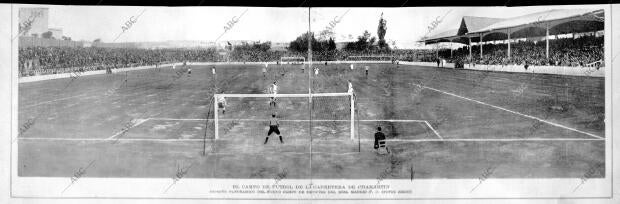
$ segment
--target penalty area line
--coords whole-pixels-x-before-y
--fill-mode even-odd
[[[123,130],[119,131],[106,139],[111,140],[118,136],[127,132],[131,129],[140,125],[145,122],[149,120],[150,119],[136,119],[137,121],[128,128],[127,128]]]

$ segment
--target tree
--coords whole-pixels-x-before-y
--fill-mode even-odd
[[[96,39],[92,42],[96,43],[100,43],[101,41],[101,39],[99,38]]]
[[[307,52],[308,50],[308,38],[312,39],[311,40],[312,46],[312,50],[315,51],[322,51],[335,50],[336,46],[335,41],[331,38],[324,40],[318,40],[314,37],[314,33],[310,32],[310,33],[306,32],[299,36],[293,41],[289,43],[289,50],[297,52]]]
[[[389,49],[389,44],[386,43],[385,38],[384,39],[387,29],[387,22],[384,18],[383,20],[383,12],[380,17],[377,31],[378,39],[379,37],[378,45],[379,49]]]
[[[312,41],[315,41],[313,33],[307,32],[299,36],[293,41],[289,43],[289,50],[299,52],[306,52],[308,49],[308,42],[309,34],[312,39]]]
[[[328,50],[333,51],[331,50],[336,50],[336,44],[333,38],[329,38],[328,43]]]
[[[372,46],[376,40],[375,36],[371,38],[371,35],[366,29],[363,34],[360,37],[359,35],[356,42],[348,43],[345,48],[346,50],[361,51],[367,51],[372,49]]]
[[[41,34],[42,36],[42,38],[51,39],[52,37],[52,32],[50,31],[46,31],[48,32],[45,32]]]

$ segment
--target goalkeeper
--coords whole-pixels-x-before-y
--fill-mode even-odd
[[[226,106],[227,104],[225,98],[226,97],[218,97],[217,104],[218,104],[218,108],[222,110],[222,114],[225,114],[226,110]]]
[[[388,152],[389,154],[389,150],[387,146],[386,145],[386,137],[381,131],[381,127],[377,127],[377,131],[374,136],[375,136],[374,145],[374,149],[380,154],[385,154],[381,152],[383,148],[387,154]]]
[[[264,144],[267,144],[269,138],[272,133],[276,133],[278,136],[282,144],[283,142],[283,140],[278,127],[279,127],[279,122],[277,119],[275,114],[272,114],[272,118],[269,121],[269,129]]]

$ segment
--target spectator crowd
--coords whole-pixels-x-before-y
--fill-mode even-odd
[[[274,51],[267,48],[255,49],[235,49],[228,51],[223,55],[214,48],[190,49],[169,49],[117,48],[87,47],[28,47],[19,49],[19,64],[22,76],[34,75],[33,70],[53,70],[53,73],[74,69],[97,70],[153,65],[165,63],[190,61],[195,62],[219,62],[226,61],[249,62],[277,61],[284,56],[307,56],[307,52],[281,51]],[[479,46],[472,46],[472,55],[473,59],[469,60],[469,52],[466,47],[454,50],[450,58],[450,50],[439,50],[439,57],[454,62],[494,65],[521,65],[538,66],[542,65],[565,66],[584,66],[603,59],[603,37],[586,36],[575,39],[559,39],[550,41],[550,58],[546,58],[544,41],[535,42],[527,41],[516,42],[511,44],[511,58],[507,58],[507,44],[484,44],[482,58],[479,54]],[[370,51],[365,52],[346,50],[329,50],[313,52],[313,61],[356,60],[350,56],[393,56],[396,60],[407,61],[421,61],[434,62],[438,59],[434,50],[392,49],[394,50]]]
[[[480,46],[472,46],[472,60],[469,59],[469,52],[466,46],[457,50],[453,50],[452,57],[450,57],[450,50],[444,50],[440,51],[439,56],[451,62],[461,61],[467,63],[491,65],[518,65],[541,66],[547,65],[550,66],[570,66],[572,67],[585,66],[602,60],[604,56],[603,37],[585,36],[575,39],[558,39],[549,41],[549,58],[546,57],[546,45],[545,41],[531,42],[533,41],[524,41],[511,43],[511,57],[508,59],[507,52],[508,49],[507,44],[484,44],[482,58],[479,53]],[[426,61],[436,61],[436,59],[426,59]]]

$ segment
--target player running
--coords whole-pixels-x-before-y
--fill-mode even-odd
[[[365,66],[365,72],[366,76],[368,76],[369,70],[369,66]]]
[[[275,95],[276,95],[278,91],[278,87],[276,83],[276,81],[274,81],[272,85],[271,85],[269,89],[269,93],[274,95],[274,96],[270,98],[270,105],[269,103],[270,107],[271,107],[273,103],[274,109],[276,106],[276,102]]]
[[[267,65],[265,62],[265,66],[262,68],[262,72],[265,79],[266,77]]]
[[[216,70],[215,66],[212,66],[211,71],[212,69],[212,74],[215,75],[216,75]]]
[[[269,138],[271,134],[275,132],[278,136],[281,142],[282,143],[283,143],[283,139],[281,135],[280,136],[279,126],[279,122],[275,114],[272,114],[272,118],[269,121],[269,129],[264,144],[267,144]]]
[[[319,74],[319,68],[317,67],[314,68],[315,76]]]
[[[222,114],[225,114],[226,110],[227,103],[225,99],[226,98],[222,96],[217,99],[217,102],[218,108],[222,110]]]

